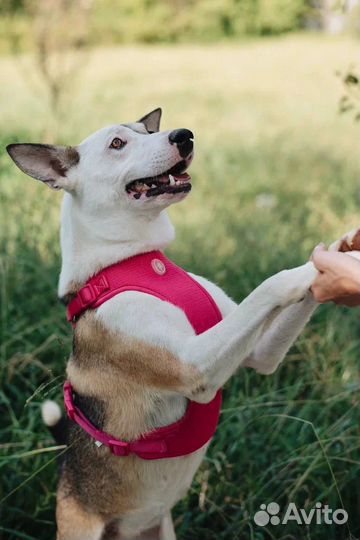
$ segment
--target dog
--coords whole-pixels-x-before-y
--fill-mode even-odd
[[[188,274],[217,305],[223,320],[198,336],[181,308],[154,296],[137,290],[128,290],[114,296],[96,309],[86,311],[77,321],[74,330],[74,347],[67,366],[67,374],[83,411],[95,426],[124,440],[131,441],[148,432],[177,422],[184,416],[189,400],[199,404],[208,404],[239,367],[252,368],[263,374],[273,374],[317,307],[310,290],[317,273],[312,263],[308,262],[300,267],[282,271],[266,280],[238,305],[215,284],[200,276]],[[160,132],[161,109],[157,108],[134,123],[115,125],[99,130],[74,148],[34,144],[12,144],[7,147],[9,154],[22,171],[56,190],[64,190],[61,223],[62,264],[58,294],[65,303],[71,302],[90,277],[105,268],[139,255],[164,250],[174,239],[174,229],[166,211],[167,207],[186,198],[192,186],[188,169],[194,157],[194,135],[188,128]],[[176,538],[170,510],[186,493],[205,454],[208,444],[187,455],[165,459],[146,460],[131,454],[124,457],[114,456],[104,444],[94,444],[94,439],[79,426],[70,422],[69,446],[65,456],[58,488],[56,516],[58,540],[97,540],[111,533],[113,538],[153,538],[171,540]],[[65,420],[56,404],[50,401],[43,405],[43,416],[60,443],[65,442],[63,430]]]

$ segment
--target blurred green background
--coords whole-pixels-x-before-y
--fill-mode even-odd
[[[191,168],[194,185],[190,198],[169,211],[177,229],[177,239],[167,254],[186,268],[214,280],[239,302],[268,275],[306,261],[318,241],[330,242],[358,224],[357,91],[357,46],[353,31],[357,8],[353,2],[286,0],[199,0],[49,1],[3,0],[0,5],[0,143],[0,276],[1,280],[0,435],[0,537],[4,539],[53,539],[58,451],[40,419],[40,403],[48,396],[60,402],[65,363],[71,347],[71,332],[56,296],[60,259],[58,235],[60,196],[19,172],[4,152],[9,142],[55,142],[73,145],[105,124],[132,121],[159,105],[163,107],[163,128],[189,127],[195,132],[196,157]],[[358,356],[358,312],[329,305],[320,308],[278,371],[268,378],[243,369],[227,384],[219,430],[189,494],[174,510],[179,539],[276,539],[340,540],[360,535],[359,509]],[[252,519],[262,503],[277,501],[283,509],[290,500],[309,511],[318,500],[334,509],[343,507],[349,512],[349,526],[291,524],[259,528]]]

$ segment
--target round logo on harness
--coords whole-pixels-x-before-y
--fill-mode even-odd
[[[153,259],[151,262],[151,265],[154,271],[159,275],[163,275],[166,273],[166,269],[165,265],[161,260],[157,259]]]

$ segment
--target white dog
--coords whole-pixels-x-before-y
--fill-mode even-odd
[[[300,267],[282,271],[266,280],[238,306],[218,286],[199,276],[191,276],[213,297],[224,320],[197,336],[184,312],[174,305],[149,294],[132,290],[116,295],[96,309],[81,317],[75,329],[75,348],[68,365],[68,376],[81,401],[81,407],[97,426],[123,439],[131,440],[152,429],[174,423],[183,416],[189,399],[199,403],[208,403],[239,367],[250,367],[266,375],[274,372],[316,308],[310,289],[316,274],[313,264],[309,262]],[[108,266],[136,255],[166,248],[174,238],[174,229],[165,210],[169,205],[184,199],[191,189],[191,179],[186,171],[193,158],[193,135],[189,130],[159,131],[161,110],[157,109],[137,122],[112,126],[99,130],[74,148],[43,145],[15,144],[8,147],[9,154],[23,171],[53,188],[65,190],[61,222],[62,265],[58,296],[69,301],[91,276]],[[113,456],[105,446],[95,445],[87,433],[75,425],[76,429],[67,453],[58,492],[57,519],[59,540],[100,539],[110,524],[121,538],[175,538],[171,517],[171,508],[186,493],[205,453],[207,445],[188,455],[169,459],[145,460],[133,455],[125,457]],[[60,412],[50,403],[46,403],[43,413],[48,424],[57,424]]]

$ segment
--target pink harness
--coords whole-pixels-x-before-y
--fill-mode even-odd
[[[155,296],[176,306],[184,311],[196,334],[201,334],[222,320],[221,314],[213,299],[204,288],[183,270],[167,258],[159,250],[148,253],[141,254],[107,267],[90,279],[68,306],[67,320],[74,325],[81,314],[88,309],[94,309],[121,292],[130,291],[137,291]],[[159,428],[142,436],[135,441],[124,441],[116,439],[110,435],[99,430],[86,418],[79,408],[75,406],[73,399],[73,391],[70,381],[65,381],[64,394],[65,405],[69,418],[79,425],[98,442],[109,447],[112,453],[118,456],[126,456],[132,453],[144,459],[158,459],[182,456],[192,453],[204,446],[214,435],[218,422],[221,405],[221,390],[219,390],[213,400],[206,404],[189,401],[187,409],[183,417],[171,425]]]

